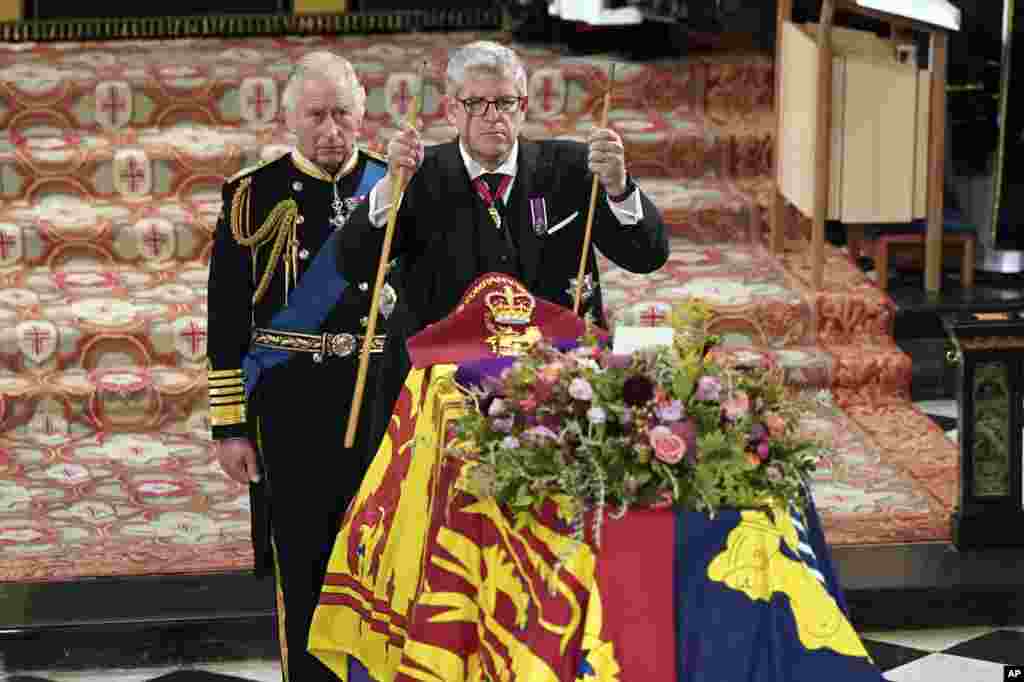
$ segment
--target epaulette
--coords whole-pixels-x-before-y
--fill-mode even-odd
[[[255,164],[242,169],[228,179],[227,182],[230,183],[234,182],[246,176],[251,174],[270,163],[268,160],[262,160]]]
[[[388,161],[386,156],[377,152],[364,149],[360,150],[370,158],[375,160],[387,166]]]

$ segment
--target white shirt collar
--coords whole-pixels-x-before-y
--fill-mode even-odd
[[[470,157],[460,138],[459,143],[460,152],[471,181],[486,173],[491,172],[508,175],[515,179],[517,171],[518,147],[518,138],[514,143],[509,155],[505,162],[493,171],[488,171],[480,164]]]

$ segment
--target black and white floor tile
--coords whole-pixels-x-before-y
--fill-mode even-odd
[[[895,682],[1003,682],[1006,667],[1024,665],[1024,627],[998,628],[975,627],[908,631],[861,632],[867,648],[886,679]]]
[[[914,402],[921,411],[928,415],[937,424],[946,431],[948,435],[955,439],[957,426],[958,414],[958,404],[956,400],[923,400]]]
[[[861,635],[868,651],[886,679],[895,682],[1004,682],[1006,666],[1024,665],[1024,627],[973,627],[894,631],[864,631]],[[66,661],[59,667],[33,666],[23,670],[5,665],[0,666],[0,679],[10,682],[277,682],[281,679],[280,665],[272,657],[211,661],[183,660],[173,665],[131,667],[132,654],[124,648],[111,650],[109,665],[78,668]],[[4,661],[12,643],[0,643]]]

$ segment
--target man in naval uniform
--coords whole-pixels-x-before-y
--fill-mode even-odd
[[[343,443],[372,294],[372,281],[346,281],[339,275],[336,242],[350,214],[387,170],[384,161],[355,147],[364,114],[365,92],[348,60],[327,52],[312,52],[300,61],[282,93],[286,120],[298,140],[294,152],[240,173],[226,182],[210,265],[208,312],[210,421],[221,467],[232,479],[251,485],[253,536],[258,573],[275,568],[285,677],[297,681],[336,680],[335,676],[306,650],[308,633],[330,552],[342,518],[386,429],[405,371],[398,343],[387,343],[387,319],[397,299],[390,285],[383,291],[356,442],[350,450]]]

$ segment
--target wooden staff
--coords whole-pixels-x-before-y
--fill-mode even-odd
[[[357,376],[344,442],[345,448],[351,448],[354,443],[368,371],[370,348],[375,336],[379,305],[379,301],[390,256],[390,252],[400,203],[406,179],[406,169],[400,166],[397,177],[393,182],[391,204],[372,296],[368,320],[360,356]],[[406,124],[414,126],[421,107],[425,86],[425,78],[426,62],[422,62],[419,73],[420,83],[418,92],[407,115]]]
[[[587,262],[592,230],[592,225],[598,192],[599,180],[598,176],[595,172],[593,178],[590,199],[583,244],[575,291],[573,310],[575,314],[579,314],[582,290]],[[599,128],[606,128],[607,124],[615,75],[615,63],[611,64],[608,88],[604,96],[602,113]]]

